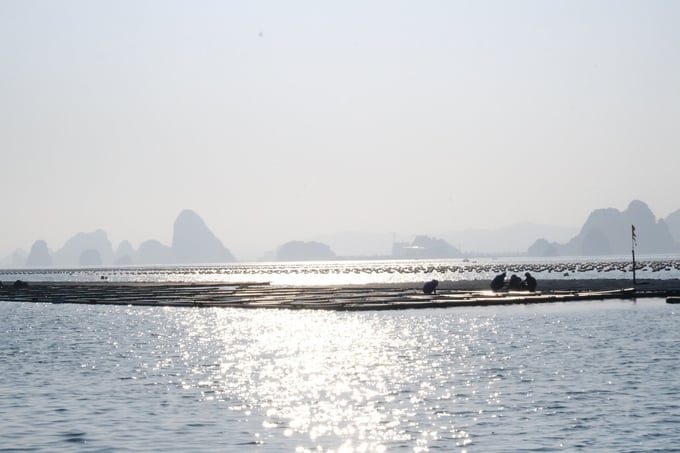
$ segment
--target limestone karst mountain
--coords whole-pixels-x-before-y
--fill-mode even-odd
[[[329,239],[309,242],[292,241],[271,252],[267,259],[291,261],[343,259],[370,256],[383,258],[434,259],[458,258],[475,255],[470,253],[490,253],[494,248],[503,253],[512,250],[522,253],[519,244],[527,244],[533,234],[546,233],[543,239],[536,239],[526,252],[530,256],[550,256],[629,255],[631,248],[631,225],[636,225],[638,240],[636,252],[640,254],[680,253],[680,209],[662,219],[657,219],[645,203],[634,199],[624,211],[612,208],[593,210],[580,229],[549,227],[527,224],[519,224],[499,230],[468,230],[437,237],[419,235],[411,242],[395,242],[396,233],[367,233],[355,232],[325,236]],[[128,241],[122,241],[114,251],[105,231],[101,230],[73,235],[57,252],[50,252],[45,241],[36,241],[28,254],[22,250],[0,259],[0,267],[20,268],[24,266],[42,268],[53,266],[62,267],[128,265],[153,265],[225,263],[235,261],[234,256],[208,227],[201,217],[192,210],[180,212],[174,223],[172,245],[167,245],[153,239],[143,242],[137,251]],[[344,251],[336,254],[337,250],[334,243]],[[501,248],[501,244],[509,244],[507,250]],[[481,249],[483,244],[493,249]]]
[[[528,256],[541,257],[551,257],[558,256],[560,252],[560,243],[547,241],[546,239],[541,238],[538,239],[529,247],[527,252]]]
[[[50,253],[45,241],[36,241],[27,258],[6,257],[1,264],[7,266],[21,267],[25,265],[31,267],[48,267],[52,266],[63,267],[125,265],[139,264],[144,265],[223,263],[234,261],[234,257],[197,214],[190,210],[183,210],[174,222],[173,239],[171,247],[153,239],[143,242],[136,252],[128,241],[122,241],[115,252],[109,240],[106,232],[100,229],[93,232],[81,232],[68,239],[64,245],[54,253]]]
[[[171,247],[173,256],[173,261],[178,264],[193,263],[220,263],[233,262],[234,258],[232,254],[212,232],[195,212],[187,209],[180,213],[174,224],[173,238]]]
[[[528,250],[529,256],[559,256],[623,255],[630,253],[632,248],[632,233],[631,226],[635,225],[637,238],[636,252],[643,254],[676,253],[680,248],[671,234],[667,224],[663,219],[656,220],[655,216],[646,204],[638,200],[634,200],[629,205],[623,212],[613,208],[597,209],[591,213],[578,234],[565,244],[561,244],[540,239],[535,242]]]
[[[42,268],[51,267],[52,265],[52,257],[48,248],[46,241],[42,240],[37,240],[32,246],[27,259],[26,260],[26,267]]]
[[[53,255],[53,262],[55,266],[68,267],[79,266],[81,255],[88,250],[95,250],[99,255],[101,264],[108,265],[112,263],[114,254],[112,246],[105,231],[100,229],[93,232],[80,232],[65,242],[63,247],[56,251]],[[93,256],[89,253],[90,257]]]
[[[415,237],[411,244],[405,243],[395,243],[393,247],[393,258],[421,259],[433,259],[460,258],[464,255],[457,248],[451,245],[443,239],[435,238],[423,235],[420,235]]]
[[[88,249],[83,251],[80,255],[79,260],[79,266],[84,267],[102,266],[102,259],[100,254],[98,250],[92,249]]]
[[[0,256],[0,268],[19,268],[26,267],[27,258],[30,253],[23,249],[16,249],[8,255]]]
[[[173,256],[172,249],[169,247],[156,240],[147,240],[141,244],[134,257],[134,264],[147,265],[158,265],[173,264]]]
[[[284,244],[277,249],[276,260],[279,261],[292,261],[331,260],[336,258],[336,254],[332,251],[328,245],[319,242],[311,241],[307,242],[301,241],[291,241]]]
[[[666,217],[665,220],[671,234],[676,242],[680,243],[680,208]]]
[[[136,254],[130,242],[124,239],[119,245],[115,252],[113,265],[129,265],[133,264],[133,256]]]

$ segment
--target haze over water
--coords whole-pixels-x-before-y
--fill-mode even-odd
[[[476,228],[497,229],[521,222],[569,227],[578,227],[595,208],[624,208],[633,199],[645,200],[660,218],[677,210],[677,151],[680,141],[676,118],[680,117],[680,4],[672,1],[534,1],[426,2],[385,1],[323,3],[295,0],[283,3],[156,0],[124,2],[5,0],[0,5],[0,147],[2,154],[3,229],[0,238],[0,258],[41,239],[56,249],[76,232],[106,229],[115,245],[127,239],[136,247],[148,238],[170,244],[173,218],[185,208],[195,209],[238,258],[254,260],[288,240],[307,240],[340,232],[398,233],[399,238]]]

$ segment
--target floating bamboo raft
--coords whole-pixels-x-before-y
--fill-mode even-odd
[[[344,310],[379,310],[523,304],[648,297],[667,297],[652,291],[641,291],[631,288],[602,291],[499,292],[485,291],[441,290],[435,295],[425,295],[420,290],[401,287],[380,287],[361,286],[339,287],[332,286],[316,287],[273,286],[258,283],[244,284],[135,283],[96,282],[92,283],[42,283],[29,283],[26,287],[0,286],[0,301],[50,303],[117,305],[174,307],[223,307]]]

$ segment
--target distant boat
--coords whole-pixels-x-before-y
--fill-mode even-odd
[[[666,298],[666,302],[670,304],[680,304],[680,296],[669,296]]]

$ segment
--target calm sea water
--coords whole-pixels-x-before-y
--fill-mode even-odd
[[[141,451],[252,451],[271,452],[478,451],[680,451],[680,308],[656,298],[637,301],[578,302],[540,305],[349,313],[308,311],[173,308],[0,303],[0,451],[73,451],[96,452]]]

